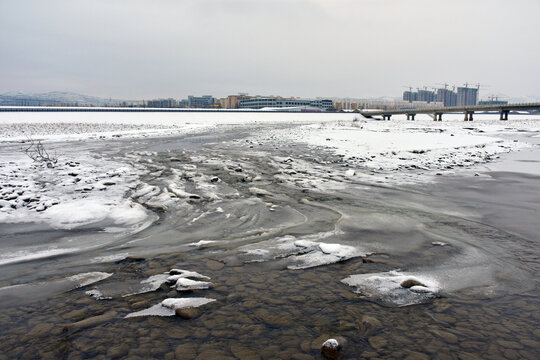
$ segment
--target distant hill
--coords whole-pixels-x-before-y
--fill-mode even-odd
[[[29,93],[31,94],[10,92],[8,93],[0,94],[0,106],[45,106],[50,105],[85,106],[103,106],[116,105],[122,102],[122,100],[114,99],[105,99],[98,97],[84,95],[75,93],[65,92]]]

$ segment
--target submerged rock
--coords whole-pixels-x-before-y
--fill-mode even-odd
[[[91,317],[71,324],[64,326],[64,332],[73,332],[81,330],[86,328],[95,326],[102,323],[109,321],[115,318],[118,314],[114,311],[110,311],[101,315]]]
[[[184,308],[176,309],[175,311],[175,315],[181,318],[188,320],[198,316],[200,312],[197,308],[189,307],[191,308]]]
[[[373,316],[365,315],[363,316],[362,316],[358,323],[358,325],[361,331],[364,336],[368,337],[372,335],[378,331],[382,326],[381,322]]]

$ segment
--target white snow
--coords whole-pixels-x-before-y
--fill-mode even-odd
[[[33,162],[21,152],[15,152],[9,147],[0,149],[0,222],[9,223],[42,222],[59,229],[71,230],[81,227],[96,225],[109,232],[127,231],[132,232],[138,231],[150,225],[156,216],[141,206],[126,198],[125,195],[143,172],[138,168],[112,158],[106,158],[93,154],[82,145],[81,151],[59,154],[61,161],[53,168],[46,168],[41,164]]]
[[[515,134],[532,133],[540,131],[540,115],[514,115],[513,119],[503,122],[489,114],[479,114],[474,122],[464,122],[460,114],[448,114],[443,122],[435,122],[428,116],[421,117],[416,121],[408,121],[399,117],[393,117],[391,122],[368,119],[356,122],[348,121],[330,121],[285,128],[266,128],[254,135],[252,139],[252,143],[265,144],[277,147],[303,142],[316,151],[325,151],[340,156],[345,164],[350,168],[343,172],[347,178],[357,177],[375,182],[387,182],[400,183],[432,181],[435,174],[456,172],[459,167],[467,167],[489,161],[501,153],[518,150],[529,145],[521,141],[515,141],[510,137]],[[317,168],[307,166],[296,160],[288,163],[287,170],[298,174],[307,171],[312,174],[317,173]],[[283,174],[279,174],[279,179],[294,181]],[[324,167],[320,167],[320,173],[325,174]],[[311,180],[305,179],[306,184]]]
[[[279,113],[205,112],[116,112],[112,113],[102,112],[0,112],[0,141],[16,141],[25,140],[29,137],[51,140],[75,140],[93,138],[109,139],[120,137],[140,137],[174,135],[192,133],[196,131],[207,130],[220,126],[254,123],[283,123],[340,120],[351,120],[358,114],[328,113]]]
[[[147,309],[129,314],[124,317],[126,318],[144,316],[174,316],[177,309],[190,308],[196,308],[207,304],[216,301],[215,299],[207,298],[170,298],[164,300],[160,303],[153,306]]]

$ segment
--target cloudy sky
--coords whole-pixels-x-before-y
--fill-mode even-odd
[[[436,86],[441,83],[461,85],[466,82],[482,84],[481,97],[500,92],[514,98],[528,96],[540,99],[540,0],[175,0],[0,0],[0,93],[16,91],[31,92],[70,91],[97,96],[130,99],[165,97],[182,98],[190,94],[210,94],[219,97],[240,92],[255,94],[310,97],[360,97],[399,96],[406,86]]]

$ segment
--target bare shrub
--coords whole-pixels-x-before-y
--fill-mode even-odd
[[[54,157],[49,154],[39,139],[36,143],[36,141],[29,138],[30,145],[25,149],[24,148],[24,153],[34,161],[36,162],[45,164],[49,168],[54,168],[58,160],[55,153]]]

